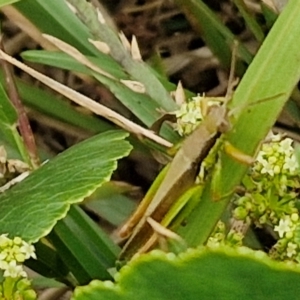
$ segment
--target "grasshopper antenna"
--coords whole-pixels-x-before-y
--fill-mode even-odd
[[[234,40],[232,52],[232,56],[231,61],[230,70],[228,82],[228,85],[225,98],[227,103],[230,100],[233,94],[234,87],[236,86],[238,82],[238,78],[235,78],[235,71],[237,59],[237,58],[238,41]]]

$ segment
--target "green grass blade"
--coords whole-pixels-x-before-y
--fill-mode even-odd
[[[79,0],[68,0],[68,2],[76,8],[79,17],[91,31],[95,39],[106,43],[109,47],[111,56],[123,66],[126,71],[132,78],[132,79],[140,82],[145,86],[147,94],[156,102],[158,106],[168,111],[176,110],[177,106],[168,92],[146,64],[144,62],[133,59],[130,53],[123,45],[117,33],[113,30],[104,22],[100,22],[98,18],[97,12],[93,6],[86,1]]]
[[[17,150],[24,161],[30,165],[31,165],[29,157],[25,147],[17,129],[17,124],[18,116],[16,111],[6,93],[4,88],[0,82],[0,130],[4,136],[6,141],[10,144],[10,146]]]
[[[88,55],[101,55],[87,40],[92,37],[86,27],[78,19],[68,6],[65,1],[57,0],[46,1],[42,0],[28,0],[19,2],[13,5],[17,9],[26,17],[43,33],[53,35],[64,40],[78,49],[82,52]]]
[[[231,105],[236,108],[235,118],[232,129],[224,137],[237,148],[247,154],[253,156],[259,145],[271,128],[300,77],[300,53],[298,47],[300,40],[300,3],[296,0],[291,0],[283,12],[279,17],[243,78],[234,95]],[[229,201],[227,195],[232,193],[241,180],[248,168],[222,152],[220,156],[221,167],[219,177],[218,195],[213,195],[209,183],[205,188],[202,200],[187,219],[187,226],[179,228],[179,233],[187,240],[190,245],[197,245],[205,242],[216,223],[220,218]],[[256,103],[259,100],[274,96],[272,100]],[[212,198],[219,198],[224,199],[213,203]]]
[[[19,1],[20,0],[1,0],[0,4],[0,8],[4,6],[12,4]]]
[[[245,21],[247,26],[254,35],[257,40],[258,41],[262,43],[265,37],[263,32],[259,24],[256,22],[255,17],[250,14],[247,10],[247,8],[244,2],[244,0],[234,0],[234,2]]]
[[[98,74],[82,65],[72,58],[62,53],[56,53],[44,51],[30,51],[23,53],[23,57],[33,62],[37,62],[73,71],[81,72],[94,77],[98,81],[107,86],[110,90],[122,103],[126,107],[149,128],[157,119],[161,117],[161,114],[158,110],[158,104],[154,101],[146,94],[140,94],[133,91],[122,84],[105,76]],[[102,66],[102,60],[97,58],[87,57],[94,63],[99,66],[104,70],[120,79],[129,79],[129,77],[119,69],[115,70],[114,64],[107,63]],[[169,125],[165,125],[161,133],[163,137],[167,138],[169,141],[174,142],[178,141],[178,135]]]
[[[81,285],[89,282],[94,279],[111,279],[111,277],[107,270],[114,267],[117,256],[120,250],[96,224],[77,206],[72,206],[66,217],[57,223],[49,237],[58,251],[59,255],[69,268],[74,276]],[[85,272],[86,274],[83,278],[82,274]]]
[[[37,259],[30,259],[26,261],[25,265],[41,275],[52,278],[55,278],[62,281],[68,276],[69,270],[62,260],[60,258],[56,250],[40,241],[34,245],[36,250]]]
[[[28,61],[43,64],[49,65],[66,69],[72,71],[77,72],[88,75],[92,75],[92,71],[87,67],[83,65],[67,54],[60,52],[49,51],[43,50],[28,50],[21,53],[22,58]],[[119,64],[113,60],[107,54],[102,57],[86,56],[91,62],[106,72],[119,79],[129,79],[128,75],[127,75]]]
[[[107,122],[98,118],[89,115],[85,115],[76,110],[70,105],[67,102],[57,98],[54,94],[48,92],[37,87],[24,82],[24,81],[16,79],[17,86],[20,97],[25,105],[31,108],[48,116],[74,126],[79,127],[93,133],[97,133],[105,131],[113,128],[114,127]],[[4,84],[4,76],[2,72],[0,72],[0,82]]]
[[[261,3],[261,6],[262,12],[266,21],[266,24],[268,28],[271,28],[275,22],[278,16],[278,14],[273,11],[270,7],[263,3]]]
[[[195,28],[201,35],[207,44],[214,54],[218,57],[222,64],[229,69],[231,60],[231,48],[234,42],[237,38],[231,32],[217,17],[208,7],[203,1],[199,0],[175,0],[175,2],[185,13],[185,14]],[[238,55],[246,64],[250,64],[252,60],[252,56],[242,43],[239,43],[238,48]],[[241,64],[237,70],[240,75],[244,72],[244,68]]]

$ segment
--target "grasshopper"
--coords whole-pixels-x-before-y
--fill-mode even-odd
[[[208,154],[210,150],[214,145],[221,134],[228,129],[229,123],[227,119],[227,109],[225,105],[220,106],[214,106],[210,107],[209,112],[201,123],[184,141],[181,148],[179,149],[169,167],[165,176],[151,202],[143,213],[137,212],[130,218],[129,223],[122,228],[120,233],[124,236],[128,230],[135,226],[132,234],[121,252],[120,259],[128,258],[134,254],[143,245],[150,239],[154,231],[146,219],[150,218],[159,223],[160,223],[173,203],[175,199],[189,189],[195,182],[199,166]],[[141,220],[137,221],[142,214]],[[133,222],[130,225],[130,220]],[[137,222],[136,227],[134,222]]]
[[[229,116],[233,114],[231,110],[229,113],[226,105],[228,97],[226,96],[223,106],[218,106],[214,105],[210,107],[207,114],[197,128],[183,141],[182,146],[178,151],[170,165],[163,172],[165,175],[152,200],[146,199],[149,205],[146,209],[142,205],[141,209],[138,209],[120,231],[120,236],[124,237],[134,228],[130,237],[123,248],[119,259],[129,258],[135,253],[142,253],[148,251],[156,241],[158,237],[153,234],[153,229],[148,222],[149,218],[159,223],[161,223],[175,200],[177,199],[193,186],[201,164],[222,133],[227,132],[230,127]],[[235,160],[241,163],[249,166],[254,162],[254,158],[244,153],[225,140],[223,144],[224,151]],[[273,99],[285,94],[281,93],[257,101],[249,105],[253,105]],[[221,198],[211,199],[216,201]]]
[[[133,230],[120,255],[120,260],[127,259],[137,252],[144,252],[150,249],[156,241],[156,237],[153,233],[153,229],[147,220],[151,219],[158,223],[162,221],[168,211],[176,199],[194,185],[196,177],[198,173],[200,165],[216,142],[220,135],[226,131],[230,126],[226,104],[231,98],[233,87],[238,83],[234,81],[234,76],[236,53],[236,43],[233,51],[229,79],[229,83],[226,95],[224,98],[224,104],[220,106],[214,105],[210,107],[200,125],[184,140],[181,147],[176,154],[170,165],[163,172],[165,175],[152,200],[152,195],[146,198],[124,226],[119,230],[119,237],[125,237],[129,235],[132,229]]]
[[[163,170],[162,175],[165,175],[153,198],[151,194],[144,204],[142,200],[142,204],[129,220],[121,229],[119,233],[121,237],[125,237],[133,229],[132,233],[122,250],[120,257],[121,260],[130,258],[133,254],[146,252],[153,246],[158,237],[153,233],[153,229],[149,223],[150,218],[158,223],[161,223],[175,200],[177,199],[193,186],[201,164],[222,133],[227,132],[230,127],[229,117],[229,113],[226,105],[228,100],[221,106],[210,106],[207,114],[199,125],[183,142],[181,147],[176,154],[173,160],[167,169]],[[249,165],[254,162],[254,159],[237,149],[227,141],[223,141],[224,151],[237,161],[244,164]],[[257,102],[268,101],[283,94],[276,95],[262,99]],[[145,205],[149,205],[145,210]],[[225,97],[225,100],[229,98]]]

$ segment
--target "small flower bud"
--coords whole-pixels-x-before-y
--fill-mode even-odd
[[[297,222],[299,220],[299,216],[298,213],[294,213],[291,215],[291,219],[293,222]]]
[[[286,232],[285,237],[288,239],[292,239],[294,235],[292,231],[288,231],[290,232]]]
[[[247,217],[248,213],[246,209],[242,207],[236,207],[234,210],[233,214],[234,218],[238,219],[239,220],[243,220]]]

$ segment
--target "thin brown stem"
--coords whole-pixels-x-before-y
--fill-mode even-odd
[[[37,153],[37,149],[33,133],[24,107],[20,99],[16,85],[12,74],[12,70],[10,65],[4,60],[0,60],[1,65],[5,75],[5,79],[7,92],[10,100],[15,108],[17,112],[18,118],[18,127],[28,153],[31,165],[33,168],[37,168],[40,163],[39,158]],[[0,49],[4,50],[2,39],[0,39]]]

